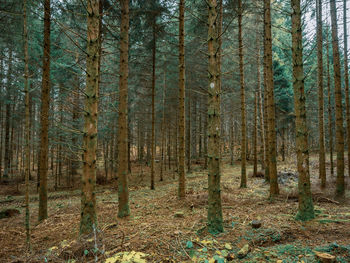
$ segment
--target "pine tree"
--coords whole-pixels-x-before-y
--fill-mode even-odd
[[[334,71],[335,102],[336,126],[336,135],[337,167],[336,193],[336,197],[343,197],[345,192],[344,179],[344,141],[343,118],[342,96],[341,83],[340,58],[339,53],[338,31],[337,20],[337,16],[335,0],[330,0],[331,23],[332,27],[332,37],[333,57],[334,61],[333,65]]]
[[[118,217],[124,217],[130,215],[129,202],[128,179],[128,111],[128,65],[129,25],[129,0],[122,0],[121,3],[122,12],[121,21],[120,57],[119,95],[119,101],[118,134],[118,165],[119,163],[118,172]]]
[[[209,172],[208,181],[208,229],[210,233],[218,233],[223,232],[223,224],[221,200],[220,179],[221,175],[220,166],[221,157],[220,150],[221,148],[220,143],[221,139],[220,137],[221,133],[220,112],[220,102],[219,75],[222,73],[218,71],[218,60],[219,58],[216,53],[219,48],[218,43],[219,34],[218,33],[218,21],[217,17],[218,13],[217,10],[218,6],[216,0],[210,0],[207,2],[209,15],[208,18],[208,45],[209,59],[208,72],[209,76],[208,103],[208,168]]]
[[[315,218],[310,184],[309,163],[308,134],[306,115],[306,108],[304,86],[303,55],[302,36],[301,15],[300,0],[291,0],[292,14],[292,53],[293,75],[294,102],[296,120],[295,121],[296,144],[297,158],[297,166],[299,177],[298,176],[299,207],[297,217],[297,219],[305,221]]]
[[[325,156],[325,150],[324,127],[324,97],[323,74],[323,41],[322,30],[323,32],[322,25],[322,0],[316,0],[317,28],[317,48],[318,70],[318,104],[319,132],[319,176],[321,180],[321,188],[324,188],[326,185],[326,177]]]
[[[179,3],[179,63],[179,136],[178,134],[179,142],[179,185],[178,194],[180,198],[185,198],[185,58],[184,54],[185,50],[184,41],[184,20],[185,0],[180,0]]]
[[[44,40],[43,63],[42,79],[41,102],[41,112],[40,119],[41,125],[40,136],[39,165],[40,166],[39,173],[40,184],[39,187],[39,221],[45,220],[48,216],[47,207],[47,185],[48,163],[48,132],[49,122],[48,122],[50,102],[50,39],[51,31],[50,27],[51,21],[51,13],[50,0],[45,0],[44,5]]]
[[[97,139],[98,96],[99,68],[99,25],[99,0],[87,0],[87,43],[86,80],[85,99],[84,116],[83,159],[82,191],[81,206],[80,234],[90,234],[97,228],[96,199],[95,187],[96,183],[96,161]]]
[[[279,190],[277,176],[276,151],[275,111],[274,92],[273,72],[272,59],[272,47],[271,24],[271,0],[264,0],[264,34],[265,38],[264,47],[264,60],[265,72],[264,72],[266,80],[265,83],[267,92],[266,96],[267,108],[267,128],[268,144],[267,142],[268,150],[268,162],[269,166],[268,171],[268,175],[270,182],[270,196],[271,198],[279,194]]]
[[[240,79],[240,85],[241,107],[241,179],[240,188],[247,188],[246,167],[246,148],[247,144],[246,127],[246,112],[245,108],[246,104],[245,95],[244,70],[243,44],[242,29],[242,18],[243,12],[242,1],[238,0],[238,31],[239,53],[239,57]]]

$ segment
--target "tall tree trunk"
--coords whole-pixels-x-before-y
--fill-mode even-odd
[[[325,188],[326,184],[326,178],[325,157],[325,153],[324,118],[324,98],[323,75],[323,41],[322,30],[323,32],[322,25],[322,0],[316,0],[317,25],[317,48],[318,70],[318,106],[319,113],[318,111],[319,123],[319,176],[321,180],[321,188]]]
[[[292,51],[293,73],[293,78],[294,100],[296,120],[295,119],[296,138],[297,166],[299,175],[298,180],[298,191],[299,207],[297,217],[297,219],[305,221],[315,218],[310,183],[309,164],[308,131],[306,117],[306,99],[304,91],[303,53],[302,38],[301,12],[300,5],[300,0],[291,0],[292,14]]]
[[[242,14],[243,16],[242,0],[238,0],[238,31],[239,53],[239,57],[240,79],[240,88],[241,94],[240,92],[241,100],[241,179],[240,188],[247,188],[246,166],[247,148],[246,123],[245,100],[245,95],[244,72],[244,63],[243,50],[242,27]]]
[[[257,131],[258,127],[257,122],[257,105],[258,91],[256,90],[254,94],[254,120],[253,137],[253,152],[254,156],[253,165],[253,176],[255,177],[257,173],[257,164],[258,160],[257,151]]]
[[[9,51],[8,69],[7,74],[6,100],[5,125],[5,146],[4,151],[5,149],[4,158],[4,170],[3,179],[8,179],[10,174],[11,174],[11,168],[10,147],[10,127],[11,109],[11,105],[10,103],[11,99],[12,71],[12,58],[13,52],[11,48]]]
[[[166,58],[164,62],[165,63],[164,67],[163,76],[163,89],[162,108],[162,115],[161,134],[161,150],[160,177],[160,181],[163,181],[163,172],[165,164],[165,149],[164,151],[165,145],[165,108],[166,82]]]
[[[3,157],[2,152],[3,154],[3,135],[4,131],[3,118],[3,109],[2,105],[4,104],[0,104],[0,182],[2,179],[2,175],[3,163],[2,161]],[[0,59],[0,72],[2,72],[2,62]],[[2,88],[1,86],[0,88]]]
[[[258,100],[259,128],[260,126],[259,132],[261,139],[262,139],[260,144],[261,150],[261,166],[262,170],[264,170],[266,166],[265,160],[266,158],[266,145],[265,141],[266,139],[265,135],[264,116],[263,111],[264,113],[264,105],[262,97],[262,90],[261,85],[262,84],[258,85]],[[258,61],[259,75],[259,82],[260,80],[260,57]]]
[[[80,234],[91,234],[97,227],[96,202],[96,195],[95,191],[96,181],[96,163],[97,141],[98,102],[99,70],[99,50],[100,46],[99,33],[99,0],[87,0],[87,42],[86,79],[84,116],[83,157],[82,192],[81,201],[81,211]]]
[[[202,99],[200,96],[199,101],[199,110],[198,108],[199,114],[199,120],[198,124],[199,126],[198,143],[198,154],[199,158],[202,158],[202,138],[203,134],[202,115]]]
[[[186,136],[187,142],[187,172],[189,173],[193,172],[191,170],[191,132],[191,124],[192,126],[191,119],[191,114],[192,112],[191,107],[192,91],[190,87],[188,87],[188,112],[187,133],[187,138]]]
[[[331,87],[330,80],[331,82],[330,75],[330,67],[329,48],[329,31],[327,28],[327,36],[326,47],[327,55],[327,83],[328,103],[328,122],[329,136],[330,164],[331,172],[331,176],[334,176],[334,171],[333,152],[333,134],[332,115],[331,95]]]
[[[274,91],[273,75],[272,58],[272,47],[271,24],[271,0],[264,0],[265,22],[264,30],[265,34],[265,46],[264,53],[266,77],[267,99],[267,123],[268,133],[269,169],[268,173],[270,181],[270,197],[272,197],[279,194],[279,189],[278,185],[276,155],[276,142],[275,119],[275,114]]]
[[[77,131],[79,130],[79,126],[78,122],[79,116],[79,105],[80,101],[79,96],[79,90],[80,84],[78,75],[78,71],[77,71],[75,76],[74,77],[74,84],[73,99],[73,103],[72,120],[74,129]],[[71,158],[71,185],[74,186],[75,176],[77,175],[79,166],[78,156],[79,155],[74,152],[73,151]],[[71,140],[72,142],[73,149],[77,149],[77,145],[78,141],[77,135],[74,133]],[[77,65],[79,61],[79,54],[77,51],[75,61]]]
[[[207,169],[208,169],[208,116],[206,113],[204,121],[204,167],[202,168]],[[209,111],[208,110],[208,103],[205,103],[205,112]]]
[[[185,56],[184,35],[185,33],[184,28],[184,18],[185,0],[180,0],[179,5],[179,66],[179,108],[178,112],[179,116],[179,131],[178,135],[179,151],[178,155],[179,157],[179,187],[178,192],[179,198],[184,198],[185,196],[186,181],[185,180],[185,59],[184,54]]]
[[[30,223],[29,218],[30,220],[29,207],[29,185],[30,163],[30,114],[30,101],[29,97],[30,97],[28,85],[29,75],[29,66],[28,45],[28,41],[27,18],[27,1],[25,0],[23,2],[23,25],[24,59],[25,64],[24,73],[24,82],[25,104],[25,218],[26,240],[26,245],[28,250],[30,250]]]
[[[50,93],[50,36],[51,32],[50,27],[50,14],[51,16],[50,0],[45,0],[44,5],[44,43],[43,66],[42,79],[41,102],[41,116],[40,120],[41,124],[40,137],[40,154],[39,159],[40,165],[39,176],[40,180],[39,195],[39,221],[45,220],[48,216],[47,209],[47,188],[48,154],[48,125],[49,127],[48,118],[49,113]]]
[[[208,73],[209,77],[208,102],[208,165],[209,169],[208,178],[208,229],[209,233],[218,233],[223,232],[223,222],[221,200],[220,179],[221,175],[220,166],[221,157],[220,148],[220,135],[221,131],[220,116],[220,92],[219,76],[221,73],[218,66],[218,60],[220,57],[216,55],[217,51],[220,47],[218,45],[218,37],[219,39],[217,12],[218,5],[216,0],[207,0],[208,8],[208,48],[209,58]]]
[[[128,180],[128,111],[128,76],[129,72],[128,68],[129,36],[128,38],[129,30],[129,0],[121,0],[122,10],[121,28],[120,55],[120,70],[119,85],[119,106],[118,129],[118,162],[119,166],[118,171],[118,217],[125,217],[130,215],[129,201]]]
[[[344,70],[345,90],[346,111],[347,135],[347,147],[348,167],[348,176],[350,176],[350,114],[349,93],[349,84],[348,53],[348,49],[347,28],[347,19],[346,14],[347,16],[347,11],[346,0],[344,0],[343,3],[343,20],[344,40]]]
[[[233,166],[234,164],[234,117],[233,106],[231,110],[230,113],[230,122],[229,120],[230,126],[230,165]],[[232,103],[232,105],[234,105],[233,99],[231,99]]]
[[[336,117],[336,140],[337,162],[337,169],[336,192],[336,197],[343,197],[345,192],[344,179],[344,141],[343,118],[342,96],[341,83],[340,63],[339,50],[338,35],[337,22],[336,5],[335,0],[330,0],[331,23],[332,25],[332,37],[333,57],[334,61],[333,65],[334,69],[334,75],[335,97],[335,103],[336,111],[335,109]]]
[[[258,113],[260,110],[259,106],[260,94],[261,79],[260,78],[260,45],[259,36],[259,32],[258,30],[256,34],[257,54],[257,58],[256,56],[257,62],[257,66],[256,64],[257,70],[257,85],[255,93],[254,110],[254,129],[253,134],[254,154],[254,160],[253,175],[256,176],[257,172],[258,159],[257,146],[258,126],[259,126],[258,119]]]
[[[150,189],[153,190],[155,189],[155,181],[154,183],[155,175],[155,157],[156,153],[155,136],[155,96],[156,74],[156,16],[154,16],[153,25],[153,30],[152,51],[152,107],[152,112],[151,143],[151,184]]]

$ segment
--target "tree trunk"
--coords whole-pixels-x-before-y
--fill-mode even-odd
[[[239,57],[240,79],[240,88],[241,94],[240,92],[241,100],[241,179],[240,188],[246,188],[247,186],[246,168],[247,150],[246,122],[245,101],[245,95],[244,72],[244,63],[243,50],[242,27],[242,15],[243,11],[242,6],[242,0],[238,0],[238,31],[239,53]]]
[[[345,91],[346,97],[345,95],[346,106],[346,110],[347,136],[347,147],[348,167],[348,176],[350,176],[350,114],[349,93],[349,75],[348,70],[349,72],[348,65],[348,57],[347,26],[347,19],[346,14],[347,16],[347,11],[346,0],[344,0],[343,3],[343,20],[344,40],[344,73],[345,87]]]
[[[190,173],[191,173],[191,135],[191,124],[192,126],[191,119],[191,112],[192,114],[191,108],[191,104],[192,92],[191,88],[188,88],[188,113],[187,132],[187,138],[186,136],[187,142],[187,172]]]
[[[326,184],[326,179],[325,156],[325,149],[324,126],[324,98],[323,75],[323,52],[322,19],[322,0],[316,0],[317,26],[317,48],[318,70],[318,104],[319,132],[319,176],[321,180],[321,188],[325,188]]]
[[[308,134],[306,115],[306,99],[304,91],[303,53],[302,40],[302,32],[301,17],[300,0],[291,0],[292,14],[292,51],[293,73],[293,78],[294,100],[296,120],[295,119],[296,139],[297,162],[298,174],[298,191],[299,207],[297,217],[297,219],[304,221],[315,218],[310,184],[309,163]]]
[[[265,22],[265,43],[264,47],[265,47],[264,53],[266,77],[267,99],[267,119],[268,137],[269,165],[269,169],[268,173],[270,181],[270,197],[273,198],[274,196],[279,194],[279,189],[278,185],[276,155],[276,142],[275,119],[275,114],[274,91],[273,75],[272,58],[272,48],[271,25],[271,0],[264,0]]]
[[[178,136],[179,150],[178,157],[179,155],[179,187],[178,192],[179,198],[185,198],[186,181],[185,180],[185,59],[184,54],[185,56],[184,36],[185,32],[184,31],[184,18],[185,0],[180,0],[179,5],[179,13],[180,11],[179,20],[179,121],[179,132]]]
[[[154,16],[153,21],[153,30],[152,51],[152,107],[152,112],[151,143],[151,184],[150,189],[153,190],[155,189],[155,181],[154,183],[155,175],[155,156],[156,152],[155,137],[155,95],[156,75],[156,16]]]
[[[344,141],[343,118],[342,96],[341,83],[340,63],[339,50],[337,20],[336,7],[335,0],[330,0],[331,23],[332,25],[332,37],[333,57],[334,61],[333,65],[334,69],[334,84],[335,90],[336,124],[336,140],[337,162],[337,169],[336,192],[336,197],[343,197],[345,193],[344,174]]]
[[[220,167],[221,156],[220,149],[220,135],[221,131],[220,116],[220,92],[219,76],[221,73],[218,66],[220,57],[215,54],[219,48],[218,37],[219,39],[217,12],[218,5],[216,0],[207,0],[208,8],[208,47],[209,59],[208,72],[209,78],[208,101],[208,168],[209,166],[208,181],[208,231],[213,234],[223,232],[223,222],[221,201],[220,178],[221,174]]]
[[[82,193],[81,204],[80,234],[89,234],[94,232],[97,227],[96,202],[96,195],[95,191],[96,181],[96,162],[97,140],[98,103],[99,69],[99,50],[100,46],[99,35],[99,0],[89,0],[87,3],[87,42],[86,79],[84,116],[83,157]]]
[[[257,173],[257,158],[258,160],[257,151],[257,101],[258,93],[256,89],[254,97],[254,120],[253,137],[253,152],[254,156],[253,165],[253,176],[255,177]]]
[[[77,131],[79,130],[79,122],[78,124],[79,116],[79,106],[80,102],[79,93],[79,89],[80,85],[79,80],[78,69],[74,78],[74,82],[73,101],[73,105],[72,120],[74,129]],[[73,152],[71,158],[71,185],[74,186],[75,178],[78,173],[79,165],[80,167],[79,161],[79,157],[77,153]],[[77,135],[76,134],[72,134],[72,140],[71,138],[73,149],[78,149],[77,145],[78,141]],[[77,51],[75,61],[77,65],[79,61],[79,54]]]
[[[30,108],[29,90],[28,86],[29,74],[29,65],[28,46],[28,42],[27,19],[27,1],[25,0],[23,2],[23,25],[24,59],[25,64],[24,73],[24,82],[25,104],[25,220],[26,238],[26,242],[27,250],[30,250],[30,228],[29,199],[29,185],[30,163],[30,112],[29,108]]]
[[[45,220],[48,216],[47,209],[47,188],[48,154],[48,125],[49,127],[48,118],[49,113],[50,93],[50,33],[51,35],[50,26],[50,14],[51,16],[50,0],[45,0],[44,5],[44,43],[43,66],[42,79],[41,102],[41,116],[40,120],[41,124],[40,137],[40,154],[39,159],[40,165],[39,176],[40,180],[39,193],[39,221]]]
[[[333,134],[332,115],[331,95],[331,87],[330,80],[331,82],[330,75],[330,67],[329,48],[329,37],[328,35],[329,31],[327,28],[327,36],[326,47],[327,55],[327,83],[328,103],[328,120],[329,138],[330,164],[331,172],[331,176],[334,176],[334,171],[333,152]]]
[[[261,166],[262,170],[264,170],[266,166],[265,162],[266,156],[266,145],[265,141],[266,139],[265,135],[264,116],[263,111],[264,113],[264,104],[262,98],[262,90],[261,85],[258,85],[258,101],[259,121],[259,125],[260,127],[259,132],[261,139],[262,139],[260,143],[261,151]],[[260,78],[260,57],[258,61],[259,75],[259,80]]]
[[[5,141],[4,166],[4,170],[3,179],[8,179],[10,174],[11,174],[11,169],[10,146],[10,123],[11,111],[11,107],[10,103],[11,99],[12,71],[12,57],[13,53],[11,48],[9,54],[9,58],[7,76],[7,84],[6,82],[7,88],[6,97],[7,97],[5,117]]]
[[[160,181],[163,181],[163,172],[165,164],[165,150],[164,152],[165,144],[165,100],[166,82],[166,58],[164,62],[165,63],[164,67],[163,76],[163,87],[162,106],[162,115],[161,134],[161,152],[160,171]]]
[[[122,0],[121,3],[122,9],[121,30],[120,53],[120,62],[119,93],[119,105],[118,128],[118,166],[119,164],[118,173],[118,217],[125,217],[130,215],[129,201],[128,180],[128,111],[128,76],[129,72],[128,68],[129,36],[128,38],[129,30],[129,0]]]

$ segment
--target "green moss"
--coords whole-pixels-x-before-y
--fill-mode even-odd
[[[213,235],[216,235],[223,232],[224,231],[223,226],[223,222],[222,217],[210,217],[210,219],[208,215],[208,232]]]
[[[120,218],[126,217],[130,215],[130,209],[128,204],[126,204],[120,208],[119,207],[118,216]]]
[[[307,211],[303,210],[305,211],[298,211],[297,215],[296,215],[295,219],[299,221],[307,221],[311,220],[315,218],[315,215],[313,210],[311,211]]]
[[[311,220],[315,218],[314,206],[313,205],[312,197],[307,195],[303,193],[298,193],[302,195],[301,200],[302,200],[300,204],[299,202],[299,210],[295,218],[296,220],[301,221],[307,221]]]

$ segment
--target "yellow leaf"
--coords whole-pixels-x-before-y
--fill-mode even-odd
[[[213,244],[213,241],[209,240],[202,240],[201,243],[205,245],[212,244]]]
[[[225,248],[229,250],[233,249],[232,248],[232,247],[229,243],[225,243]]]

